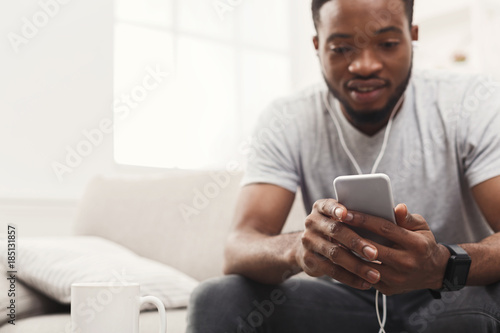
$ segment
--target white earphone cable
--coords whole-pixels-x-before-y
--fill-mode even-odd
[[[339,132],[339,137],[341,145],[344,151],[349,158],[351,162],[355,168],[358,174],[362,174],[363,173],[361,169],[356,160],[347,146],[344,139],[343,133],[338,121],[337,117],[335,116],[330,104],[328,100],[328,94],[326,94],[325,101],[324,101],[332,119],[333,120],[336,127],[338,134]]]
[[[362,170],[346,144],[343,133],[338,120],[328,100],[329,93],[323,95],[324,97],[324,102],[339,134],[341,146],[355,168],[358,174],[363,174]],[[385,153],[394,117],[397,111],[400,107],[404,99],[404,95],[403,93],[392,111],[384,133],[384,137],[381,149],[375,161],[370,173],[375,173]],[[379,292],[377,289],[375,297],[375,305],[377,318],[380,328],[379,333],[385,333],[384,327],[386,322],[387,314],[386,295],[382,294],[383,312],[381,320],[378,302]],[[341,111],[339,100],[335,99],[336,110],[340,113]]]
[[[381,149],[375,161],[370,173],[375,173],[377,168],[385,153],[388,141],[389,135],[391,130],[394,117],[397,111],[401,105],[404,99],[403,94],[392,111],[384,133],[384,137]],[[337,118],[328,100],[328,93],[325,96],[325,103],[328,110],[334,122],[336,127],[339,134],[340,141],[343,149],[349,158],[359,174],[363,174],[363,173],[357,162],[351,152],[347,146],[341,129]],[[340,105],[339,101],[335,98],[335,109],[340,113]]]
[[[375,303],[377,319],[380,327],[379,333],[386,333],[384,327],[385,327],[387,311],[386,299],[386,295],[382,293],[383,312],[382,319],[381,321],[380,314],[378,303],[379,294],[380,294],[379,290],[376,290]]]

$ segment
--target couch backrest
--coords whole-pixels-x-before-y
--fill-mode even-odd
[[[126,246],[138,254],[172,266],[197,279],[201,280],[222,274],[224,242],[231,227],[234,210],[240,185],[241,174],[230,174],[226,172],[198,172],[186,171],[173,174],[163,174],[143,176],[99,176],[90,181],[79,206],[79,210],[74,228],[76,235],[96,235]],[[305,214],[299,194],[285,227],[285,231],[302,230]]]

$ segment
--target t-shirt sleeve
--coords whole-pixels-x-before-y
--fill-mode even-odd
[[[298,132],[297,128],[294,124],[294,117],[290,112],[286,105],[275,103],[267,109],[260,116],[252,136],[247,155],[246,167],[245,174],[241,182],[242,186],[254,183],[264,183],[276,185],[295,193],[299,185],[300,179],[298,168]]]
[[[460,139],[462,143],[462,158],[464,171],[470,187],[474,186],[489,179],[500,175],[500,84],[494,82],[487,78],[480,78],[468,91],[464,97],[464,101],[462,106]]]

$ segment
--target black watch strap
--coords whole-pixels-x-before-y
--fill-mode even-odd
[[[458,245],[450,245],[439,243],[444,246],[449,250],[450,254],[444,275],[442,288],[435,290],[430,290],[433,297],[436,298],[440,298],[439,292],[444,291],[456,291],[462,289],[466,284],[469,271],[471,263],[471,258],[463,248]]]

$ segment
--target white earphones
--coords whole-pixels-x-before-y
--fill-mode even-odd
[[[341,117],[341,107],[338,99],[334,99],[335,108],[332,107],[328,98],[330,93],[328,92],[323,95],[324,99],[324,103],[334,123],[337,130],[342,148],[355,168],[358,174],[363,174],[362,170],[346,144],[343,133],[336,115],[335,110]],[[375,173],[378,166],[385,153],[388,142],[389,135],[391,130],[394,117],[403,102],[405,93],[404,95],[403,93],[392,111],[384,133],[384,137],[381,149],[375,161],[370,173]],[[383,312],[381,319],[378,303],[379,295],[379,290],[376,290],[375,305],[377,318],[380,328],[379,333],[385,333],[385,329],[384,329],[387,317],[387,312],[386,295],[382,294]]]

